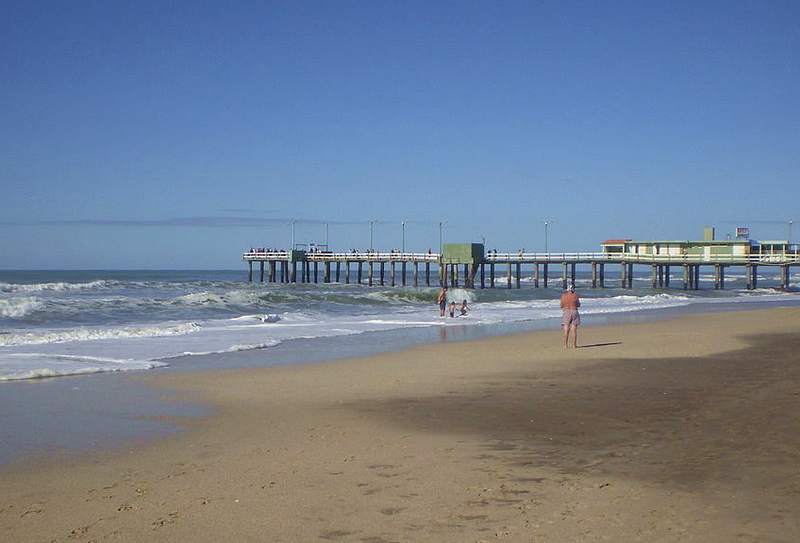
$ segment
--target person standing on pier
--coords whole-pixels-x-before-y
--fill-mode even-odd
[[[578,337],[577,328],[580,324],[580,316],[578,310],[580,306],[580,300],[575,291],[574,285],[570,284],[560,298],[560,306],[563,312],[562,323],[564,338],[564,347],[569,348],[569,338],[571,332],[573,338],[572,347],[577,349],[577,341]]]
[[[445,317],[445,314],[447,306],[447,287],[441,287],[438,297],[438,301],[440,312],[440,317]]]

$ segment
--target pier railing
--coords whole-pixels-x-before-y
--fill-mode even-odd
[[[762,265],[800,265],[800,254],[703,255],[645,254],[635,253],[572,252],[550,253],[528,252],[496,252],[490,251],[484,255],[484,263],[589,263],[593,262],[655,264],[720,264],[743,265],[751,264]],[[304,259],[313,262],[357,261],[368,262],[418,262],[439,263],[441,254],[436,253],[359,251],[341,252],[332,252],[320,251],[304,253]],[[243,261],[280,261],[290,259],[290,251],[250,251],[243,254]]]
[[[436,253],[392,252],[365,251],[337,252],[317,251],[319,252],[305,252],[304,259],[313,262],[330,262],[351,260],[368,262],[373,261],[424,262],[435,263],[439,261],[440,254]],[[290,251],[252,251],[243,254],[243,260],[287,260],[290,255]]]
[[[758,264],[771,264],[775,265],[800,264],[800,254],[730,255],[684,255],[625,253],[581,252],[547,253],[508,252],[503,253],[488,252],[484,257],[484,261],[488,263],[526,262],[535,263],[587,263],[596,262],[656,264],[730,264],[735,265]]]

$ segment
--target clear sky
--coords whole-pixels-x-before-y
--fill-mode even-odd
[[[787,238],[786,220],[800,218],[800,2],[721,1],[717,2],[565,2],[546,2],[106,2],[4,2],[0,22],[0,268],[238,268],[241,250],[254,246],[289,246],[289,219],[298,219],[297,242],[321,242],[327,220],[333,248],[367,247],[369,243],[368,219],[376,219],[375,246],[400,247],[400,220],[408,220],[406,248],[424,250],[438,245],[438,221],[446,219],[445,238],[450,241],[486,241],[489,248],[542,250],[544,245],[543,220],[552,219],[550,246],[559,250],[595,250],[608,237],[701,238],[703,224],[714,224],[723,235],[738,224],[751,226],[755,237]]]

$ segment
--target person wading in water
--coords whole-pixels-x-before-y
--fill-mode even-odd
[[[442,287],[439,293],[438,299],[438,303],[440,311],[440,317],[445,317],[445,313],[447,306],[447,287]]]

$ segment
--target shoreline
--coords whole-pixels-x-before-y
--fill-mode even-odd
[[[269,524],[276,540],[299,541],[317,538],[343,540],[470,540],[507,532],[512,541],[533,535],[555,541],[576,536],[558,515],[590,524],[606,520],[595,532],[631,536],[612,521],[610,515],[626,517],[620,503],[641,514],[642,503],[669,507],[649,528],[640,517],[626,519],[645,533],[671,540],[668,528],[699,537],[692,523],[682,524],[690,509],[711,500],[717,509],[700,520],[728,538],[729,510],[717,502],[728,488],[733,473],[726,464],[724,481],[713,479],[723,459],[732,454],[729,429],[717,423],[730,412],[702,399],[698,387],[724,405],[741,396],[762,406],[759,385],[781,392],[770,400],[794,408],[791,352],[765,342],[768,334],[795,334],[800,328],[800,309],[774,309],[694,315],[637,324],[611,324],[582,328],[583,350],[562,351],[559,330],[528,332],[452,343],[418,345],[404,351],[322,363],[138,376],[161,390],[177,390],[179,399],[188,394],[213,406],[211,414],[184,422],[186,430],[145,445],[0,471],[0,525],[18,541],[69,537],[122,540],[179,538],[211,541],[229,537],[248,538]],[[764,469],[780,474],[792,453],[770,443],[754,444]],[[695,433],[699,425],[713,437],[699,453],[676,446],[679,429]],[[612,509],[606,497],[595,496],[597,477],[613,481],[601,488],[625,488]],[[780,523],[757,520],[758,533],[765,535],[777,527],[797,533],[797,524],[784,516]],[[683,472],[687,466],[715,482],[713,497]],[[738,372],[727,375],[719,366],[731,359]],[[744,428],[751,433],[770,430],[752,421]],[[751,367],[760,350],[773,358]],[[800,506],[791,493],[783,497],[785,507]],[[673,430],[666,441],[657,439],[663,425]],[[69,502],[72,518],[53,504]],[[540,402],[529,422],[519,417]],[[762,414],[744,411],[741,417],[761,420]],[[620,411],[614,400],[637,409]],[[571,503],[559,513],[547,508]],[[781,419],[783,430],[797,423]],[[787,447],[795,435],[782,435]],[[210,526],[206,514],[221,524]],[[699,380],[686,382],[693,371]]]

